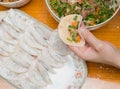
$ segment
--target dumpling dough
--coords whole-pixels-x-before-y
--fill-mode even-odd
[[[67,39],[69,37],[71,37],[69,30],[68,26],[69,28],[69,24],[70,26],[71,24],[74,20],[75,16],[77,16],[77,21],[76,19],[77,23],[79,20],[79,24],[80,24],[82,20],[82,16],[81,15],[71,14],[73,15],[68,15],[62,18],[58,26],[58,32],[61,39],[65,44],[73,46],[80,46],[80,47],[84,45],[85,44],[85,40],[81,37],[83,36],[80,36],[81,39],[80,42],[73,42],[72,40],[72,42]],[[77,29],[72,29],[75,30]],[[78,26],[79,28],[79,25]],[[79,35],[80,35],[80,34],[79,33]]]

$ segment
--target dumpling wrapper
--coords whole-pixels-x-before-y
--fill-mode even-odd
[[[79,46],[80,47],[84,45],[85,43],[85,41],[81,35],[80,34],[81,39],[80,42],[75,43],[77,42],[72,42],[66,39],[71,36],[70,35],[70,34],[68,30],[68,26],[72,24],[71,23],[75,20],[72,20],[76,17],[74,16],[78,16],[77,19],[78,17],[77,21],[79,21],[79,25],[82,21],[82,16],[81,15],[71,14],[72,15],[68,15],[62,18],[58,26],[58,32],[61,39],[65,44],[73,46]]]

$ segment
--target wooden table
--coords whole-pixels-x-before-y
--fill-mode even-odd
[[[58,24],[52,17],[48,11],[45,3],[45,0],[32,0],[30,3],[23,7],[19,8],[20,9],[24,11],[35,18],[47,25],[53,29],[56,29]],[[108,41],[112,43],[117,47],[120,49],[120,11],[109,23],[99,29],[98,29],[91,32],[97,37],[102,40],[104,40]],[[100,64],[89,62],[87,62],[88,66],[88,72],[89,70],[88,76],[91,77],[99,78],[104,80],[117,82],[120,83],[120,69],[117,69],[113,67],[106,65]],[[5,10],[8,8],[5,8],[1,6],[0,5],[0,10]]]

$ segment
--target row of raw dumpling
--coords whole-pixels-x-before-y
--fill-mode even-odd
[[[31,21],[31,17],[24,15],[18,11],[11,9],[9,12],[9,13],[5,19],[4,17],[4,21],[8,22],[8,23],[17,28],[21,30],[22,30],[23,34],[21,35],[20,36],[18,41],[21,48],[27,52],[31,55],[36,56],[38,57],[43,49],[43,52],[41,53],[46,54],[41,57],[43,57],[47,55],[48,54],[44,50],[45,48],[49,48],[49,51],[48,51],[52,56],[56,60],[60,60],[58,61],[57,62],[57,63],[51,60],[54,60],[49,56],[48,58],[46,57],[46,60],[48,60],[53,62],[50,63],[54,65],[51,66],[55,66],[55,64],[60,64],[62,61],[66,61],[60,56],[58,55],[66,56],[69,53],[65,51],[65,50],[69,51],[65,44],[63,43],[62,42],[59,38],[57,34],[57,32],[51,32],[48,28],[43,25],[39,25],[36,21],[32,20]],[[49,61],[44,61],[47,63]],[[56,38],[57,40],[53,39]],[[63,47],[60,47],[61,45]],[[43,58],[44,60],[45,60],[45,58]],[[52,59],[50,60],[49,60],[50,58]],[[60,49],[55,49],[58,48]],[[14,16],[14,20],[13,18]],[[59,47],[57,47],[58,45]],[[56,65],[58,66],[60,65]],[[43,53],[44,52],[46,53]],[[59,59],[58,57],[59,56]]]
[[[39,22],[35,21],[32,17],[30,17],[24,13],[19,11],[20,10],[16,10],[12,9],[8,11],[8,14],[6,18],[4,18],[4,22],[5,21],[10,24],[14,27],[18,28],[19,29],[23,32],[24,32],[25,36],[27,36],[29,39],[24,38],[28,41],[28,44],[35,48],[36,47],[37,49],[41,49],[42,47],[41,46],[47,46],[45,47],[47,47],[51,45],[53,49],[58,51],[60,55],[66,55],[70,52],[66,45],[61,41],[57,33],[57,31],[54,31],[52,35],[52,31],[48,30],[51,29],[47,27],[42,24],[43,25],[39,25]],[[32,41],[32,44],[30,44],[30,41]],[[35,41],[37,41],[38,44],[37,45]],[[49,41],[50,44],[48,44],[48,39]],[[42,45],[40,46],[39,48],[39,45]],[[32,38],[31,36],[32,34]],[[51,34],[51,38],[50,36]]]
[[[32,20],[31,21],[31,17],[24,15],[18,11],[11,9],[9,12],[9,13],[5,19],[4,20],[13,26],[24,31],[24,33],[20,36],[19,41],[20,47],[23,49],[31,55],[36,56],[38,56],[44,48],[48,48],[49,49],[49,53],[55,58],[53,59],[59,60],[59,63],[63,62],[61,61],[66,61],[61,57],[64,56],[65,56],[69,54],[70,52],[66,45],[61,41],[57,33],[57,31],[51,32],[48,28],[43,25],[39,25],[36,21]],[[42,56],[46,56],[47,52],[45,55]],[[50,64],[56,63],[53,61],[54,62]],[[13,18],[14,16],[14,20]],[[50,59],[52,60],[52,58]],[[46,62],[48,62],[47,60]]]

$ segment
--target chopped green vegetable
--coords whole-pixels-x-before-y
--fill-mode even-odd
[[[101,23],[105,21],[111,17],[114,13],[115,11],[118,7],[118,5],[116,4],[118,4],[117,0],[81,0],[81,3],[79,0],[74,2],[75,3],[70,3],[70,0],[69,2],[66,0],[66,2],[63,2],[63,0],[50,0],[50,5],[52,9],[60,18],[67,15],[72,14],[80,14],[84,17],[83,20],[84,24],[85,24],[89,26],[97,24]],[[91,21],[92,22],[94,21],[94,24],[93,23],[91,25]],[[75,18],[76,20],[76,17]]]
[[[79,22],[78,19],[78,15],[76,15],[73,19],[73,20],[69,26],[68,25],[68,30],[70,37],[67,38],[68,41],[78,43],[76,42],[80,42],[80,38],[81,39],[78,32],[78,26]]]
[[[78,17],[77,14],[74,18],[75,22],[78,18]]]
[[[75,27],[71,25],[69,25],[68,28],[73,29],[75,29]]]

